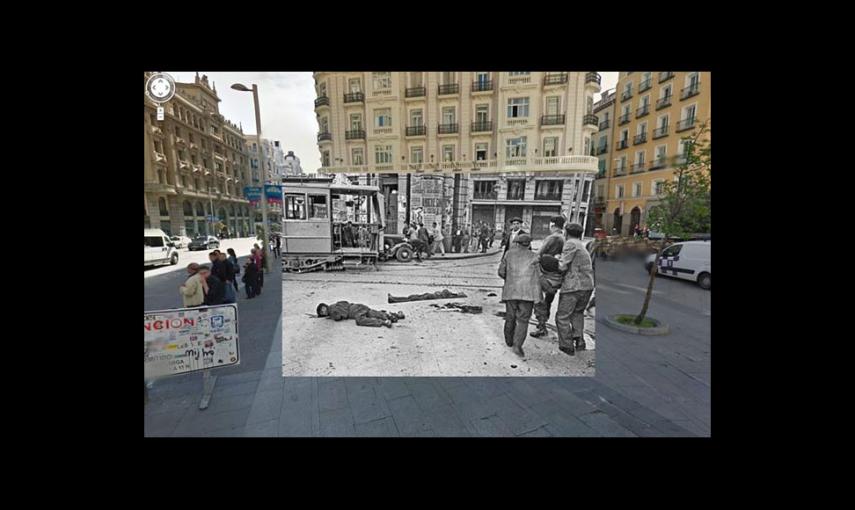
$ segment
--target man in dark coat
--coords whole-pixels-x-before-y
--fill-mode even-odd
[[[538,322],[537,329],[529,335],[536,338],[547,335],[546,327],[549,317],[552,304],[563,283],[564,274],[558,270],[558,257],[562,253],[565,241],[563,231],[565,220],[564,216],[556,216],[550,219],[550,235],[544,240],[538,253],[541,267],[540,285],[544,295],[543,301],[535,305],[534,312]]]
[[[211,269],[206,265],[200,267],[199,273],[204,283],[202,287],[206,289],[204,305],[218,305],[223,304],[225,296],[225,285],[223,281],[211,272]]]
[[[342,226],[341,229],[342,247],[354,247],[354,234],[352,222],[348,220],[347,224]]]
[[[486,253],[489,241],[489,228],[487,224],[483,223],[481,227],[479,239],[481,247],[481,253]]]
[[[506,343],[519,358],[525,356],[522,346],[525,340],[529,322],[534,305],[542,300],[539,278],[540,274],[539,258],[530,248],[531,237],[527,234],[521,234],[515,237],[514,246],[504,254],[498,270],[498,276],[505,280],[503,287],[501,301],[506,304],[504,333]]]
[[[430,246],[430,234],[424,224],[420,222],[418,232],[418,239],[422,244],[422,246],[426,252],[429,259],[432,256]]]
[[[504,249],[505,253],[507,252],[509,248],[514,242],[516,236],[522,234],[529,234],[521,228],[522,224],[522,220],[518,217],[515,217],[510,220],[511,227],[508,236]]]
[[[392,323],[404,318],[404,314],[400,312],[389,313],[385,311],[374,310],[366,305],[344,301],[339,301],[332,305],[328,305],[324,303],[319,304],[316,310],[319,317],[326,317],[336,321],[354,319],[359,326],[376,327],[384,326],[390,328],[392,327]]]

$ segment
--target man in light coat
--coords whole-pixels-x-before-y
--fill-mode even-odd
[[[199,264],[192,263],[187,266],[187,272],[189,276],[183,285],[179,287],[183,303],[183,307],[195,307],[204,305],[205,294],[203,285],[199,271]]]
[[[583,335],[584,327],[584,312],[594,288],[594,278],[590,255],[581,240],[583,229],[579,223],[570,223],[565,225],[565,243],[559,262],[559,271],[566,271],[561,287],[558,308],[556,314],[556,324],[559,340],[559,349],[569,355],[575,355],[575,350],[582,350],[586,348]]]
[[[519,358],[525,356],[522,346],[525,340],[530,319],[534,305],[542,300],[539,277],[540,273],[539,257],[530,248],[531,237],[527,234],[520,234],[515,237],[514,245],[504,254],[497,273],[504,281],[501,301],[506,304],[504,334],[506,343]]]

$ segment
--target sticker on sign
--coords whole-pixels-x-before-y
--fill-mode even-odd
[[[240,358],[238,336],[238,316],[236,304],[152,311],[144,311],[145,357],[145,378],[149,379],[239,364]]]

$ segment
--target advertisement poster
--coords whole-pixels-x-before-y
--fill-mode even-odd
[[[261,199],[261,187],[250,187],[248,186],[244,188],[244,195],[246,199],[250,202],[251,207],[257,207]]]
[[[238,327],[237,304],[222,305],[144,312],[145,375],[147,379],[239,364]]]
[[[282,186],[278,185],[265,185],[265,191],[268,203],[269,204],[277,204],[281,206],[283,198],[282,190]]]

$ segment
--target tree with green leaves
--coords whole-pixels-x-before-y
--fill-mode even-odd
[[[670,182],[663,183],[657,203],[649,209],[648,222],[652,230],[660,232],[664,235],[663,246],[658,250],[650,271],[648,287],[642,309],[633,322],[640,325],[646,316],[661,255],[669,240],[675,238],[686,238],[695,233],[711,233],[711,208],[710,197],[711,175],[709,124],[708,119],[689,136],[683,137],[684,149],[682,162],[674,169],[674,179]]]

